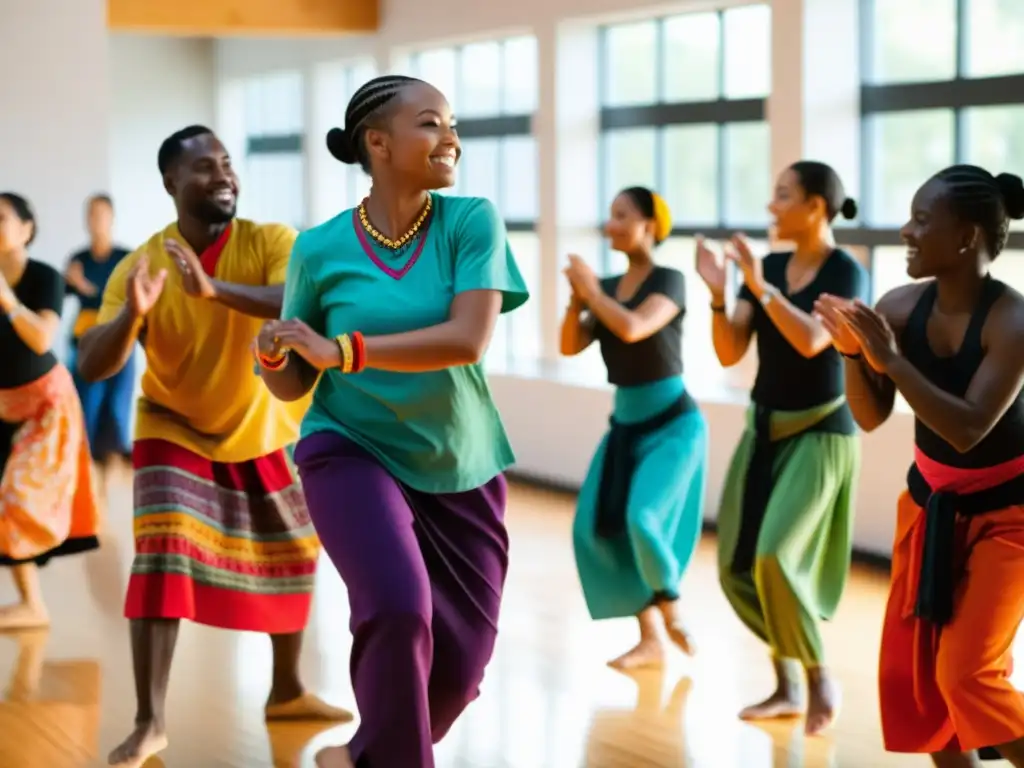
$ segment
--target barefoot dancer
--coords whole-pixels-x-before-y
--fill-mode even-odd
[[[27,248],[36,234],[36,220],[27,200],[11,192],[0,193],[0,346],[5,361],[0,370],[0,460],[4,469],[0,481],[0,565],[10,566],[21,601],[12,606],[0,607],[0,631],[47,626],[50,620],[41,595],[37,567],[55,556],[78,553],[97,548],[97,508],[87,439],[81,406],[70,374],[51,352],[64,300],[64,286],[60,274],[48,265],[28,258]]]
[[[908,275],[924,281],[894,289],[881,298],[876,308],[825,297],[818,306],[846,360],[846,379],[853,414],[864,429],[873,430],[890,416],[898,389],[915,413],[915,458],[898,503],[890,595],[883,629],[880,662],[881,716],[886,749],[896,752],[932,753],[934,764],[946,768],[975,765],[973,751],[992,746],[1017,768],[1024,768],[1024,696],[1009,682],[1012,644],[1024,616],[1024,357],[1024,296],[988,275],[989,265],[1006,244],[1009,218],[1024,219],[1024,185],[1019,177],[962,165],[939,172],[918,191],[901,234],[908,247]]]
[[[289,265],[282,321],[267,323],[257,342],[263,379],[278,398],[294,401],[316,387],[295,456],[318,535],[348,588],[354,639],[351,668],[361,723],[349,746],[326,749],[316,757],[320,768],[434,768],[433,748],[476,695],[495,642],[500,601],[507,568],[504,471],[514,458],[480,364],[499,313],[519,308],[529,296],[508,246],[504,225],[493,205],[484,199],[443,196],[430,191],[453,185],[460,149],[451,109],[442,94],[425,82],[391,75],[370,81],[355,93],[346,110],[346,128],[328,132],[328,149],[341,163],[358,163],[372,176],[372,192],[362,204],[299,236]]]
[[[734,237],[729,254],[743,273],[744,284],[731,314],[725,309],[725,271],[705,245],[698,244],[697,269],[712,291],[713,341],[718,358],[727,367],[740,361],[756,333],[759,365],[745,430],[727,473],[718,517],[719,575],[724,592],[741,621],[771,648],[778,681],[777,689],[767,700],[743,710],[741,717],[751,719],[797,716],[807,711],[806,732],[817,733],[831,722],[838,704],[838,689],[826,671],[818,620],[832,617],[844,588],[851,557],[854,488],[859,467],[859,442],[844,393],[842,360],[820,322],[812,316],[814,299],[826,292],[850,298],[864,295],[867,274],[851,256],[835,247],[830,225],[838,214],[851,219],[857,211],[833,169],[818,162],[800,161],[780,175],[770,207],[779,240],[795,243],[795,251],[771,253],[763,261],[753,257],[744,239]],[[800,666],[805,671],[810,695],[806,701]]]
[[[112,457],[131,458],[131,417],[137,379],[134,354],[118,373],[106,380],[91,383],[83,380],[77,373],[77,366],[74,361],[78,341],[85,332],[94,325],[101,305],[103,291],[113,271],[129,252],[113,243],[113,203],[108,195],[95,195],[87,202],[87,224],[90,237],[90,246],[72,255],[65,273],[67,291],[78,299],[80,307],[73,330],[69,363],[81,399],[91,451],[94,459],[102,470],[108,470]]]
[[[610,663],[618,669],[660,665],[664,659],[663,631],[686,653],[692,653],[691,641],[680,619],[678,586],[697,545],[702,527],[707,455],[707,425],[682,380],[682,326],[686,303],[684,277],[679,271],[654,265],[651,251],[671,233],[671,214],[661,197],[644,187],[626,188],[614,199],[605,232],[613,249],[626,255],[630,264],[625,274],[600,280],[579,257],[572,256],[566,273],[574,290],[561,330],[561,353],[576,356],[597,339],[608,370],[608,381],[616,387],[611,429],[598,447],[580,493],[574,525],[575,556],[586,600],[593,619],[637,616],[641,628],[638,646]]]
[[[94,381],[113,376],[133,353],[137,337],[142,339],[148,362],[138,409],[134,450],[135,554],[125,611],[130,621],[138,701],[137,728],[109,757],[112,765],[137,767],[166,745],[164,707],[169,672],[180,618],[222,628],[268,633],[273,643],[274,674],[265,716],[343,719],[348,715],[305,692],[297,674],[300,645],[309,612],[319,546],[284,448],[295,439],[299,407],[289,412],[269,395],[253,369],[249,346],[263,319],[279,316],[286,267],[295,232],[281,225],[261,225],[235,218],[238,181],[222,144],[208,129],[194,125],[169,136],[159,151],[158,164],[179,219],[119,264],[107,285],[97,325],[80,340],[79,368],[84,379]]]

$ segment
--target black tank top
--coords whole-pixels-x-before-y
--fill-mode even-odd
[[[1006,288],[1005,284],[989,277],[984,282],[981,296],[971,318],[960,349],[949,357],[940,357],[932,351],[927,336],[927,326],[937,295],[936,283],[932,282],[922,293],[909,318],[900,340],[902,353],[929,381],[944,391],[956,397],[964,397],[985,355],[982,343],[982,331],[989,312]],[[983,440],[969,451],[961,453],[915,417],[915,444],[928,457],[947,466],[962,468],[984,468],[996,465],[1024,455],[1024,388],[1008,410]]]

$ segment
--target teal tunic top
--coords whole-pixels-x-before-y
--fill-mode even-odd
[[[466,291],[491,290],[502,292],[502,313],[512,311],[528,301],[528,292],[508,243],[505,225],[494,205],[484,198],[433,195],[433,209],[420,251],[419,237],[396,254],[357,234],[358,220],[351,209],[298,236],[288,267],[282,319],[299,318],[326,338],[358,330],[368,337],[423,329],[448,321],[453,296]],[[302,437],[323,431],[340,432],[375,456],[397,480],[417,490],[430,493],[456,493],[479,487],[509,467],[515,459],[480,363],[415,374],[368,369],[355,375],[329,369],[320,378],[301,428]]]

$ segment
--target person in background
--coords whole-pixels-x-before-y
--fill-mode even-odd
[[[56,556],[80,553],[97,548],[98,509],[82,409],[70,374],[51,351],[59,327],[65,289],[60,273],[51,266],[28,257],[28,248],[37,233],[36,217],[26,199],[10,191],[0,194],[0,349],[5,363],[0,369],[0,462],[3,468],[0,478],[0,565],[10,567],[20,599],[17,604],[0,608],[0,631],[45,627],[50,623],[38,579],[38,567]]]
[[[1011,682],[1012,652],[1024,610],[1024,296],[990,275],[989,267],[1006,245],[1010,219],[1024,219],[1024,181],[1014,174],[993,174],[975,165],[956,165],[937,173],[917,191],[901,235],[908,248],[906,273],[917,281],[882,295],[874,309],[840,296],[822,296],[817,307],[845,361],[846,386],[854,416],[862,429],[873,431],[890,417],[898,390],[915,415],[914,460],[898,503],[889,598],[882,633],[878,680],[884,745],[891,752],[929,753],[938,768],[972,768],[981,759],[1005,759],[1018,768],[1024,768],[1024,696]]]
[[[170,669],[181,618],[226,629],[270,634],[273,653],[272,686],[264,710],[266,719],[346,720],[352,716],[305,691],[298,668],[303,633],[309,614],[320,547],[286,449],[297,438],[297,422],[309,401],[286,406],[273,400],[254,371],[249,348],[264,319],[280,316],[286,267],[296,232],[280,224],[261,225],[235,217],[239,182],[225,148],[209,128],[191,125],[167,137],[158,151],[157,165],[178,219],[120,262],[109,279],[95,325],[79,341],[79,371],[88,382],[106,379],[120,371],[141,339],[147,362],[137,414],[133,452],[135,553],[124,611],[130,622],[137,702],[135,728],[109,756],[110,765],[137,768],[167,745],[165,705]]]
[[[134,354],[117,374],[103,381],[87,382],[77,373],[77,344],[82,335],[95,324],[106,283],[117,266],[129,251],[113,242],[114,207],[111,198],[104,194],[95,194],[86,203],[86,220],[90,245],[72,255],[65,271],[67,293],[76,297],[79,303],[79,311],[73,327],[68,365],[74,375],[85,418],[92,456],[98,467],[105,470],[110,458],[117,455],[131,462],[131,415],[137,376]]]
[[[384,76],[358,88],[346,109],[345,128],[328,132],[328,151],[343,164],[358,164],[372,177],[372,190],[363,203],[300,235],[289,263],[282,321],[266,323],[255,344],[263,379],[276,397],[293,402],[316,388],[295,455],[317,533],[348,589],[353,640],[350,668],[361,722],[349,745],[323,749],[316,757],[319,768],[434,768],[434,748],[478,693],[494,648],[508,561],[508,537],[504,522],[507,488],[504,472],[515,460],[481,363],[500,313],[517,310],[529,295],[509,246],[504,223],[494,205],[483,198],[440,195],[435,190],[452,186],[461,150],[450,105],[437,89],[412,77]]]
[[[736,235],[725,250],[742,272],[743,285],[731,312],[725,300],[726,272],[713,251],[698,239],[696,269],[711,291],[713,348],[724,367],[739,363],[756,335],[758,367],[745,429],[725,479],[718,517],[719,575],[723,591],[741,621],[771,649],[778,685],[771,697],[740,712],[744,720],[806,715],[806,733],[817,734],[831,723],[839,706],[840,688],[826,668],[819,622],[834,615],[846,582],[851,561],[854,495],[860,464],[860,443],[845,394],[842,360],[820,320],[813,315],[815,299],[826,292],[852,299],[866,296],[867,273],[850,254],[836,247],[830,224],[839,215],[852,219],[857,211],[834,170],[821,162],[799,161],[779,175],[769,209],[779,241],[793,243],[793,250],[770,253],[763,259],[754,256],[746,239]]]
[[[644,187],[624,189],[613,201],[605,232],[612,248],[628,257],[627,272],[600,280],[579,256],[571,256],[566,273],[573,292],[561,329],[561,354],[577,355],[597,339],[615,392],[611,428],[597,449],[578,499],[573,538],[578,570],[590,613],[595,620],[635,615],[640,623],[640,643],[610,663],[613,667],[625,669],[662,665],[665,654],[664,633],[687,655],[695,649],[682,622],[678,587],[696,548],[702,528],[708,445],[707,424],[683,382],[682,334],[686,302],[684,275],[677,270],[655,264],[652,251],[671,233],[671,214],[662,197]]]

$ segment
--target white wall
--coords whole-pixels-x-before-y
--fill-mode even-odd
[[[105,0],[36,0],[5,3],[0,35],[0,102],[4,111],[0,123],[0,187],[26,195],[35,206],[40,232],[33,248],[34,257],[57,265],[63,262],[69,244],[78,237],[82,201],[91,191],[108,186],[108,148],[109,90]]]
[[[494,394],[514,443],[521,471],[563,484],[578,485],[607,421],[611,400],[601,372],[590,365],[557,360],[557,327],[565,294],[560,271],[566,252],[589,253],[595,246],[589,189],[596,189],[596,23],[622,19],[743,4],[697,0],[635,7],[616,0],[520,0],[514,3],[466,3],[459,0],[443,0],[427,5],[409,0],[387,0],[380,34],[320,40],[218,40],[216,64],[221,83],[279,70],[301,69],[313,82],[306,93],[317,93],[318,72],[323,64],[373,57],[382,71],[399,66],[406,50],[523,33],[536,35],[540,60],[539,103],[533,126],[539,150],[541,275],[531,300],[539,302],[544,331],[542,359],[491,377]],[[772,0],[772,91],[767,107],[772,136],[772,167],[777,171],[803,156],[812,156],[838,167],[851,194],[860,189],[859,92],[857,0]],[[888,424],[864,440],[855,537],[857,548],[885,555],[890,549],[895,503],[912,456],[913,420],[905,413],[896,413]],[[725,470],[741,431],[753,359],[729,373],[729,381],[708,386],[695,371],[689,373],[711,427],[711,476],[707,513],[713,520]],[[700,287],[691,296],[686,344],[707,344],[707,323],[700,324],[695,314],[706,306]],[[332,162],[322,150],[322,126],[311,124],[309,161],[315,174],[318,163]],[[237,133],[239,126],[223,103],[221,117],[227,133]],[[330,201],[312,200],[312,210],[319,210]],[[310,115],[325,110],[313,104]]]
[[[163,188],[157,166],[157,153],[160,143],[174,131],[193,123],[213,126],[216,110],[216,88],[214,42],[208,39],[169,38],[145,35],[111,34],[109,39],[111,108],[110,113],[110,191],[116,206],[116,233],[119,241],[130,247],[137,245],[174,219],[173,204]]]

